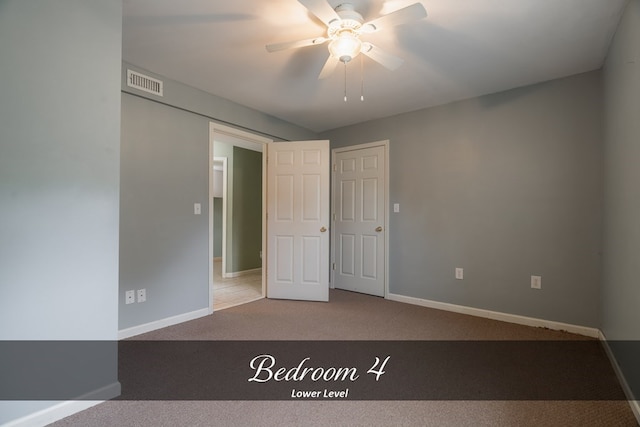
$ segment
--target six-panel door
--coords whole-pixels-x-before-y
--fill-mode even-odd
[[[303,142],[280,142],[268,144],[268,156],[267,177],[268,181],[267,226],[268,255],[267,266],[267,297],[272,298],[323,301],[328,301],[329,274],[329,141],[305,141]]]
[[[338,152],[335,157],[334,198],[335,226],[334,243],[334,260],[335,264],[334,279],[336,288],[360,292],[378,296],[384,296],[384,286],[385,264],[384,260],[385,240],[385,185],[384,181],[385,167],[385,149],[382,145],[377,147]]]

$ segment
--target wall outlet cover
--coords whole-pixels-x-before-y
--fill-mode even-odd
[[[135,292],[134,290],[130,290],[125,292],[125,304],[130,304],[135,303]]]

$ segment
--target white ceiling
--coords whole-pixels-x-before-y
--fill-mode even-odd
[[[326,80],[316,78],[329,54],[326,45],[268,53],[265,44],[305,39],[325,35],[325,26],[296,0],[124,0],[123,33],[123,59],[135,65],[288,121],[317,132],[596,69],[602,66],[609,45],[627,0],[421,0],[429,15],[425,19],[362,37],[388,52],[404,59],[405,63],[397,71],[389,71],[368,58],[364,58],[364,102],[360,101],[360,57],[351,62],[347,69],[348,102],[343,102],[344,70],[341,66]],[[416,2],[412,0],[328,0],[332,6],[347,2],[353,3],[367,21]]]

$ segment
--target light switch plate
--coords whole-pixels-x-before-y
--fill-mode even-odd
[[[395,203],[393,207],[394,211],[394,213],[399,213],[400,211],[400,207],[399,203]]]
[[[541,289],[541,276],[531,276],[531,288],[534,289]]]
[[[201,204],[199,203],[194,203],[194,215],[201,215]]]
[[[461,280],[463,280],[463,268],[456,268],[455,271],[455,275],[456,279]]]

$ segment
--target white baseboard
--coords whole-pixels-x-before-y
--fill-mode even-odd
[[[542,327],[554,330],[565,331],[594,338],[599,336],[600,329],[534,318],[493,311],[446,303],[411,297],[394,294],[389,293],[386,298],[393,301],[406,303],[447,311],[511,323],[535,327]]]
[[[42,427],[97,405],[107,400],[74,400],[72,401],[64,401],[53,405],[49,407],[25,416],[3,424],[3,427]],[[117,397],[121,391],[120,383],[116,382],[86,395],[81,398],[86,399],[91,398],[95,395],[104,399]]]
[[[118,331],[118,339],[121,340],[166,327],[174,325],[206,316],[210,314],[209,308],[202,309],[163,319]]]
[[[634,400],[635,398],[617,361],[608,343],[604,334],[600,330],[599,334],[599,338],[602,343],[606,353],[627,398],[633,413],[639,424],[640,424],[640,401]]]
[[[262,270],[262,268],[258,268],[254,269],[246,270],[235,272],[226,273],[224,276],[226,278],[234,278],[243,276],[259,272],[263,271]]]

